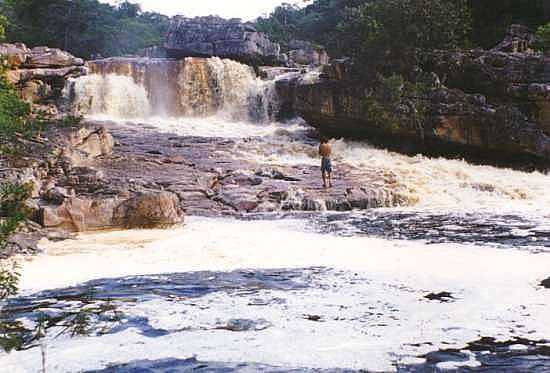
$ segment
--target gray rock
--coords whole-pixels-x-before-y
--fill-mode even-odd
[[[164,47],[170,57],[180,58],[189,57],[210,57],[214,56],[232,59],[246,63],[258,65],[265,64],[269,65],[278,63],[280,56],[280,46],[272,42],[262,33],[257,32],[251,24],[242,23],[237,19],[226,20],[222,18],[210,16],[193,18],[175,17],[171,23],[165,39]]]
[[[24,65],[28,68],[56,68],[74,66],[80,66],[84,65],[84,60],[75,57],[69,53],[56,48],[42,47],[36,47],[31,50],[30,55]]]
[[[289,42],[288,65],[292,67],[304,65],[309,66],[319,66],[328,64],[330,61],[330,57],[324,48],[320,46],[317,46],[307,41],[299,40],[293,40]]]

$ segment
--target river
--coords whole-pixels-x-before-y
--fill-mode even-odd
[[[20,294],[1,305],[0,370],[8,372],[62,372],[275,371],[392,371],[413,372],[447,370],[544,372],[550,370],[550,291],[539,284],[550,275],[550,175],[469,164],[465,161],[397,154],[365,143],[333,139],[336,171],[344,166],[357,171],[390,175],[398,186],[412,195],[410,205],[343,212],[260,212],[236,216],[188,216],[184,225],[167,230],[144,230],[86,233],[70,241],[40,243],[45,253],[23,261]],[[250,160],[262,165],[318,166],[316,133],[298,119],[280,123],[274,119],[277,103],[272,82],[257,79],[249,68],[231,61],[194,59],[186,65],[158,62],[101,62],[92,66],[93,75],[71,82],[66,94],[72,109],[84,112],[89,120],[140,130],[145,127],[155,135],[176,134],[183,137],[232,139],[232,148],[220,150],[226,158]]]

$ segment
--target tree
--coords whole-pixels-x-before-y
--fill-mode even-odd
[[[338,27],[342,49],[357,61],[367,61],[371,67],[370,78],[374,77],[377,72],[388,74],[396,72],[401,73],[414,63],[417,51],[429,49],[447,49],[459,47],[466,43],[471,30],[471,16],[466,0],[380,0],[368,2],[358,7],[348,8],[345,18]]]
[[[550,23],[546,23],[548,24],[543,25],[538,28],[536,33],[537,39],[537,47],[542,51],[546,53],[550,52]]]
[[[31,46],[44,45],[65,49],[80,57],[89,58],[95,55],[112,56],[133,53],[140,49],[160,42],[169,22],[168,17],[155,13],[143,13],[139,5],[126,1],[117,6],[113,6],[93,0],[0,0],[1,9],[11,21],[7,30],[7,38],[11,41],[21,41]]]
[[[6,28],[8,24],[8,18],[2,14],[0,14],[0,41],[4,41],[6,38]]]
[[[503,38],[508,27],[514,23],[519,23],[534,29],[550,20],[550,2],[547,0],[468,0],[473,16],[473,30],[471,38],[474,44],[487,48],[491,48],[500,42]]]

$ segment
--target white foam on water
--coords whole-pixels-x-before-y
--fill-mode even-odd
[[[393,175],[398,182],[420,196],[420,202],[415,208],[421,210],[445,210],[451,212],[468,211],[529,214],[549,218],[550,195],[547,191],[550,184],[550,175],[539,172],[526,172],[492,166],[474,165],[463,160],[453,160],[442,158],[434,158],[421,155],[411,156],[373,147],[365,142],[333,140],[333,163],[336,180],[341,172],[338,168],[339,164],[350,165],[366,173],[377,174],[381,173]],[[302,142],[274,133],[270,138],[258,143],[240,144],[236,146],[236,154],[243,158],[274,165],[319,165],[319,160],[317,146],[310,143]]]
[[[325,267],[337,269],[321,276],[318,285],[308,289],[288,291],[265,290],[254,296],[261,298],[284,298],[287,302],[259,308],[250,305],[247,297],[216,293],[187,301],[171,302],[160,299],[126,306],[124,313],[148,318],[153,326],[175,332],[162,337],[146,338],[133,328],[117,334],[91,338],[53,339],[48,341],[48,371],[74,371],[103,368],[109,363],[148,359],[196,357],[206,361],[254,362],[292,367],[368,369],[378,371],[392,371],[399,356],[408,361],[419,355],[441,348],[460,348],[482,336],[496,337],[500,341],[522,336],[533,340],[546,338],[550,333],[548,290],[538,287],[539,282],[550,275],[550,255],[455,244],[427,245],[419,241],[394,241],[365,237],[344,237],[306,232],[303,220],[243,221],[190,217],[185,227],[167,231],[144,230],[80,235],[76,240],[58,243],[42,243],[47,252],[23,263],[21,289],[25,295],[40,290],[76,285],[91,279],[193,271],[230,271],[238,269],[259,269]],[[0,365],[14,371],[37,371],[40,367],[40,348],[0,355]],[[238,333],[219,330],[215,327],[234,318],[264,319],[274,325],[264,331]],[[422,298],[429,292],[451,291],[457,299],[449,303],[430,302]],[[304,322],[304,314],[319,314],[325,319],[322,323]]]

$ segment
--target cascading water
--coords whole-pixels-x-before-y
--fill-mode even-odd
[[[112,74],[104,75],[94,74],[69,81],[65,91],[65,97],[69,98],[72,111],[79,114],[84,113],[90,115],[103,115],[124,118],[147,117],[150,113],[150,104],[147,92],[144,87],[137,84],[130,77]]]
[[[362,181],[384,179],[386,188],[405,188],[419,198],[415,206],[333,213],[301,214],[272,221],[270,214],[248,220],[187,216],[185,227],[164,231],[146,230],[85,234],[72,241],[44,243],[45,254],[22,266],[22,296],[9,301],[0,314],[0,345],[15,345],[15,353],[0,352],[0,366],[9,371],[153,370],[166,368],[228,370],[237,365],[244,370],[295,371],[341,368],[374,371],[425,371],[413,365],[436,362],[438,368],[475,367],[492,359],[497,369],[530,371],[528,363],[540,368],[549,356],[547,339],[550,334],[548,291],[537,285],[550,274],[550,226],[548,216],[550,175],[473,165],[464,161],[402,155],[359,142],[333,140],[335,182],[344,188],[377,186]],[[190,58],[183,61],[146,59],[110,59],[90,63],[91,75],[69,81],[64,94],[74,112],[123,120],[122,134],[139,133],[140,123],[148,123],[138,139],[141,145],[173,144],[174,148],[159,148],[148,167],[155,169],[168,152],[183,150],[197,166],[197,189],[183,192],[186,204],[202,198],[211,206],[200,179],[203,156],[220,168],[215,171],[236,182],[221,185],[220,201],[231,198],[249,205],[245,189],[257,184],[265,195],[285,194],[301,202],[299,189],[319,164],[316,139],[299,120],[288,123],[273,122],[278,105],[273,81],[258,80],[251,68],[230,60]],[[298,181],[279,180],[292,168]],[[273,177],[278,189],[267,189],[265,179]],[[164,142],[147,141],[150,133]],[[282,173],[259,173],[258,167]],[[17,330],[23,337],[11,338],[11,330]],[[343,181],[345,172],[356,179]]]
[[[180,61],[165,59],[117,58],[89,62],[91,75],[70,80],[65,89],[65,97],[71,111],[85,115],[103,115],[122,119],[145,118],[152,116],[168,118],[181,117],[204,117],[215,116],[234,121],[265,122],[273,118],[276,112],[277,102],[273,81],[265,81],[257,78],[252,67],[230,60],[215,58],[190,58]]]

